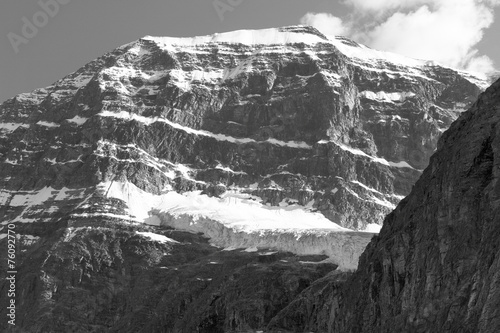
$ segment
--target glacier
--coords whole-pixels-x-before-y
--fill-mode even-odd
[[[329,257],[328,261],[338,265],[340,270],[356,270],[359,257],[377,229],[371,227],[364,231],[354,231],[336,224],[309,208],[295,204],[283,205],[276,207],[261,204],[259,197],[230,189],[219,198],[202,195],[200,191],[187,192],[182,194],[171,191],[157,195],[143,191],[130,182],[111,181],[98,184],[97,189],[107,197],[122,200],[128,208],[123,215],[107,213],[95,213],[73,214],[73,217],[90,217],[105,216],[117,218],[131,222],[170,227],[181,230],[204,234],[217,247],[233,249],[246,248],[269,249],[290,252],[301,255],[321,254]],[[87,203],[83,202],[79,208],[84,208]]]

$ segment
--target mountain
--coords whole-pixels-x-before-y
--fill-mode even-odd
[[[357,268],[359,257],[386,216],[409,193],[437,147],[438,138],[487,86],[486,81],[464,72],[371,49],[340,36],[330,40],[312,27],[295,26],[253,31],[246,30],[193,38],[147,37],[115,49],[50,86],[6,100],[0,107],[0,218],[3,227],[0,242],[7,242],[7,224],[14,223],[18,236],[18,317],[19,326],[30,331],[195,331],[206,332],[255,330],[265,326],[316,282],[329,281],[333,273],[342,282]]]
[[[412,191],[385,220],[380,235],[373,239],[361,257],[358,270],[350,277],[332,275],[306,290],[274,320],[273,329],[287,328],[293,331],[339,332],[500,332],[500,158],[500,79],[484,93],[471,109],[462,115],[440,139],[437,151]]]

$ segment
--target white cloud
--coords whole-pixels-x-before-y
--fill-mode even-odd
[[[301,24],[314,26],[324,34],[333,36],[338,35],[348,35],[350,29],[346,26],[344,24],[341,19],[328,13],[308,13],[301,18]]]
[[[330,14],[318,14],[308,13],[300,20],[304,24],[311,24],[326,34],[338,34],[340,30],[345,35],[376,49],[393,52],[415,58],[432,60],[447,66],[485,73],[493,71],[493,61],[485,55],[479,55],[476,47],[483,37],[484,31],[492,25],[494,19],[493,7],[500,4],[500,0],[409,0],[405,1],[395,0],[344,0],[343,4],[351,6],[352,13],[343,20]]]
[[[343,3],[352,7],[356,10],[361,12],[361,14],[369,14],[371,15],[375,13],[378,14],[384,13],[391,10],[403,10],[407,8],[414,8],[421,5],[425,4],[434,3],[440,2],[440,0],[404,0],[406,1],[396,0],[344,0]]]
[[[495,72],[494,62],[487,56],[483,55],[481,56],[475,56],[471,58],[467,65],[466,70],[475,73],[491,73]]]
[[[417,58],[434,60],[438,62],[452,67],[465,68],[468,62],[475,58],[470,59],[471,53],[475,51],[474,46],[483,38],[483,30],[491,25],[493,21],[493,16],[490,9],[471,0],[454,0],[454,2],[447,1],[433,11],[426,5],[406,14],[398,12],[394,14],[376,28],[367,34],[370,44],[375,48],[389,51]]]

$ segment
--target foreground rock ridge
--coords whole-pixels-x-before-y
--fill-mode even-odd
[[[446,134],[438,146],[438,138],[476,99],[487,83],[471,74],[367,48],[340,36],[330,40],[312,27],[294,26],[267,30],[246,30],[192,38],[146,37],[116,49],[48,87],[14,97],[0,105],[0,246],[7,246],[6,226],[13,223],[17,236],[17,327],[0,322],[0,331],[27,332],[305,332],[390,330],[391,326],[423,332],[444,317],[439,306],[451,298],[460,304],[446,313],[451,317],[463,307],[445,280],[452,277],[456,286],[466,288],[464,277],[475,269],[470,267],[489,239],[479,237],[480,216],[492,211],[478,198],[458,204],[453,200],[481,190],[482,176],[493,150],[478,154],[469,173],[449,163],[449,173],[435,172],[441,183],[428,194],[422,183],[429,181],[428,171],[444,153],[456,159],[469,157],[467,147],[474,151],[476,142]],[[381,235],[370,242],[385,217],[409,193],[437,148],[438,153],[414,190],[423,194],[417,199],[404,199],[387,219]],[[452,132],[467,119],[482,113],[481,105],[491,94],[491,88],[475,106],[455,123]],[[482,262],[477,284],[463,290],[483,290],[486,266]],[[400,219],[407,206],[415,208],[411,224]],[[384,236],[406,230],[409,235],[383,243]],[[482,315],[475,312],[471,316],[486,325],[494,310]],[[0,315],[6,317],[7,300],[2,297]],[[495,301],[480,293],[474,303]],[[472,135],[479,136],[489,127],[483,123]],[[463,234],[456,225],[468,216]],[[471,249],[456,246],[457,239],[471,245]],[[0,291],[5,295],[9,284],[0,281]],[[440,218],[441,228],[431,223],[432,216]],[[429,277],[421,262],[435,270]],[[0,268],[7,272],[6,258],[1,258]],[[358,259],[369,242],[357,273]],[[419,221],[434,226],[420,230]],[[454,140],[463,146],[447,147]],[[459,181],[452,176],[472,176]],[[407,290],[417,280],[418,288]]]
[[[496,81],[480,98],[471,109],[462,115],[440,139],[437,151],[412,191],[385,220],[381,233],[373,239],[361,257],[358,270],[349,279],[338,275],[311,287],[274,319],[273,328],[287,328],[292,331],[337,332],[500,332],[500,81]]]

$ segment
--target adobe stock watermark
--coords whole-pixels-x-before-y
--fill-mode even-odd
[[[236,7],[240,6],[244,1],[245,0],[214,0],[213,3],[212,3],[222,23],[224,20],[224,15],[226,12],[230,12],[234,11]]]
[[[26,44],[38,34],[39,30],[47,25],[50,19],[56,16],[59,12],[60,6],[68,4],[71,0],[40,0],[36,3],[43,9],[34,14],[31,20],[24,16],[22,18],[23,25],[20,35],[12,32],[8,32],[7,36],[16,54],[19,52],[19,46],[22,44]]]

